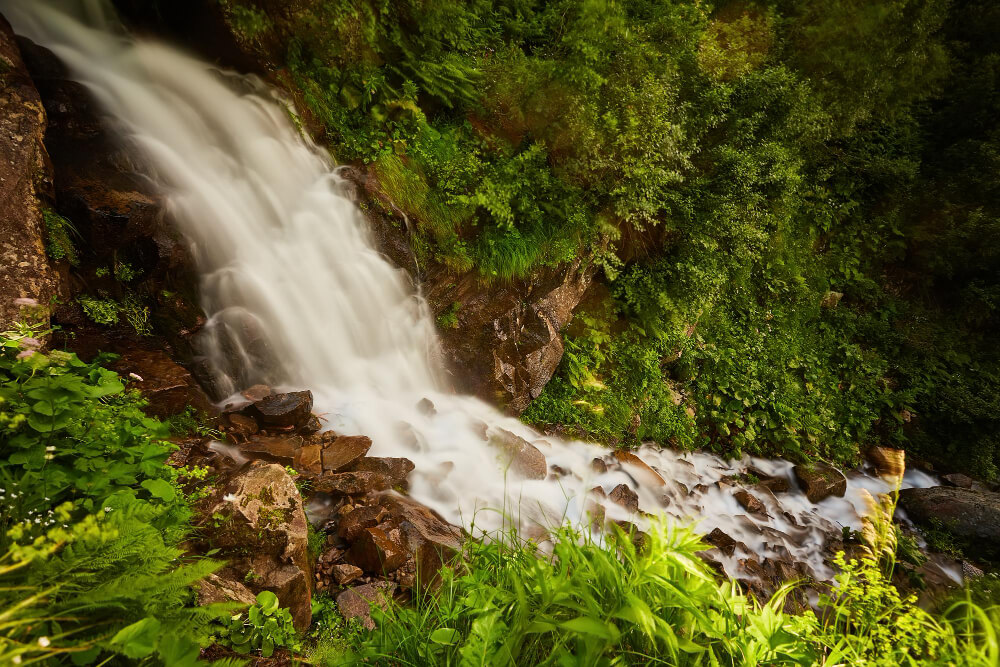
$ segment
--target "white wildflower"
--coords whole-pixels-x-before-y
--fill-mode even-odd
[[[143,378],[139,375],[133,372],[129,372],[129,377],[137,381],[142,382]]]
[[[237,500],[237,496],[233,494],[228,494],[224,496],[223,500],[226,502],[234,502]]]
[[[44,636],[43,636],[38,639],[38,644],[43,648],[47,648],[50,644],[51,643],[48,637]]]

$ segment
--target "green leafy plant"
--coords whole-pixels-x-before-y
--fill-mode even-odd
[[[65,260],[75,267],[79,262],[78,252],[70,236],[79,236],[78,232],[69,220],[50,209],[43,209],[42,216],[46,234],[46,251],[53,260]]]
[[[302,647],[292,624],[291,616],[287,608],[280,608],[277,596],[269,591],[263,591],[257,595],[256,603],[243,612],[231,616],[219,632],[219,642],[242,654],[258,651],[265,658],[273,655],[276,648],[288,648],[296,652]]]

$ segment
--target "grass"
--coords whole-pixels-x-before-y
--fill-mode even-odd
[[[556,664],[563,665],[658,664],[671,665],[995,665],[1000,658],[997,636],[998,607],[985,608],[967,598],[955,600],[938,618],[918,607],[914,598],[902,598],[889,582],[893,565],[891,550],[875,549],[874,553],[889,553],[888,559],[841,560],[836,590],[820,599],[818,612],[790,613],[783,610],[794,585],[784,587],[764,603],[744,594],[734,581],[719,582],[696,553],[706,547],[691,529],[660,523],[653,525],[641,552],[619,531],[601,544],[566,527],[557,533],[551,554],[511,537],[468,544],[465,566],[458,573],[447,569],[439,591],[418,595],[411,605],[390,604],[385,611],[372,607],[377,629],[371,633],[333,631],[322,636],[312,654],[315,664],[470,665]],[[893,531],[876,531],[883,538]]]

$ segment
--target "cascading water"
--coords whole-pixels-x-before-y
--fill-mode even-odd
[[[365,220],[326,156],[297,132],[286,107],[256,79],[228,74],[159,43],[131,39],[115,28],[114,14],[103,0],[0,0],[0,7],[18,32],[53,50],[103,106],[110,119],[141,152],[151,178],[165,194],[172,216],[191,243],[202,276],[202,300],[209,317],[204,350],[228,393],[258,382],[314,390],[316,409],[336,432],[371,436],[375,455],[405,456],[417,464],[410,481],[412,495],[454,522],[495,530],[503,521],[546,526],[584,519],[589,489],[627,483],[638,492],[641,509],[695,522],[704,533],[718,527],[760,556],[780,556],[786,551],[820,577],[830,576],[821,548],[827,536],[845,526],[859,530],[868,492],[889,492],[889,483],[860,473],[850,474],[847,495],[812,504],[799,492],[761,497],[770,517],[750,516],[718,481],[751,465],[795,484],[788,462],[751,459],[728,462],[706,454],[683,454],[646,445],[637,454],[668,480],[664,487],[635,465],[615,466],[606,473],[595,474],[590,463],[607,452],[592,444],[548,439],[475,399],[450,393],[437,360],[437,344],[432,317],[402,271],[394,268],[372,247]],[[557,479],[524,481],[505,471],[480,432],[484,421],[493,435],[503,428],[536,444],[550,464],[569,472]],[[930,486],[929,476],[913,471],[903,479],[903,486]],[[614,503],[607,503],[608,518],[639,520]],[[437,405],[434,415],[416,408],[423,397]],[[734,574],[740,549],[723,565]]]

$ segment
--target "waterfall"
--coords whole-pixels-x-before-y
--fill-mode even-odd
[[[546,438],[475,398],[451,393],[439,363],[433,318],[405,274],[376,252],[364,217],[329,157],[296,130],[286,103],[258,80],[223,71],[165,44],[127,36],[104,0],[0,0],[0,7],[19,33],[53,50],[68,66],[72,77],[86,85],[113,123],[143,158],[149,175],[167,200],[170,215],[190,243],[200,274],[202,303],[208,318],[202,346],[228,393],[262,380],[279,387],[313,390],[317,411],[337,433],[369,435],[374,443],[372,455],[405,456],[416,463],[409,492],[453,522],[490,530],[509,520],[522,528],[584,519],[588,490],[627,484],[637,491],[642,510],[696,523],[703,533],[718,527],[761,556],[777,555],[785,549],[823,578],[830,575],[820,547],[841,525],[860,530],[866,492],[888,492],[890,484],[866,474],[850,473],[848,494],[813,505],[796,489],[789,462],[754,459],[726,461],[704,453],[681,453],[646,445],[636,453],[666,479],[666,486],[651,482],[638,467],[626,465],[595,473],[590,462],[608,452],[597,445]],[[521,480],[498,464],[498,452],[480,436],[484,421],[493,435],[503,428],[535,444],[549,463],[569,473],[545,480]],[[752,464],[766,473],[788,478],[793,491],[777,498],[761,495],[771,517],[750,516],[718,481]],[[607,503],[608,518],[641,521],[616,504]],[[911,471],[904,480],[905,486],[931,484],[927,475]],[[416,407],[426,397],[437,406],[433,415]],[[735,573],[737,553],[725,567]]]

